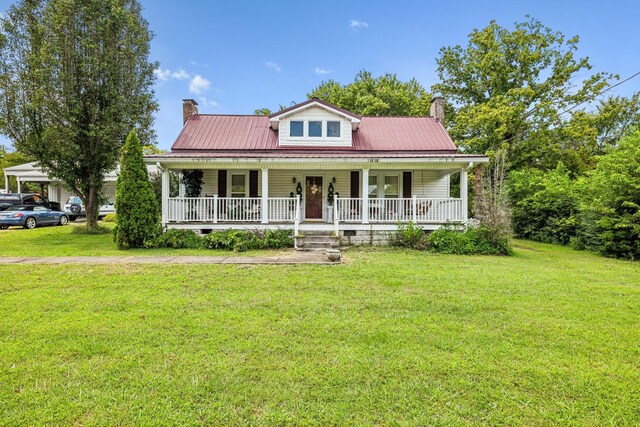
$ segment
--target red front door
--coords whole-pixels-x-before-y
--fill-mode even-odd
[[[306,179],[305,206],[305,219],[322,219],[323,195],[323,177],[314,177],[308,176]]]

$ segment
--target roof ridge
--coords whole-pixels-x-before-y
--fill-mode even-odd
[[[435,119],[435,117],[431,116],[409,116],[403,115],[405,116],[362,116],[362,118],[426,118]]]
[[[194,114],[194,116],[230,116],[251,117],[264,117],[268,118],[268,116],[260,114],[236,114],[226,113],[222,114],[208,113],[196,113],[198,114]]]

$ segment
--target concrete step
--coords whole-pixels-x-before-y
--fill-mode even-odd
[[[307,235],[295,237],[296,247],[300,250],[320,250],[333,249],[339,247],[339,238],[331,235],[323,234],[322,235],[314,233],[313,235]]]
[[[338,240],[338,238],[331,236],[317,236],[313,235],[315,236],[305,236],[300,239],[306,242],[328,243],[332,243],[337,240]]]
[[[304,242],[303,247],[306,249],[330,249],[333,247],[331,242]]]

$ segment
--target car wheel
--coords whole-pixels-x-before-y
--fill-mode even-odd
[[[0,225],[0,229],[8,229],[9,227],[9,225]]]
[[[66,215],[62,215],[59,219],[59,225],[63,226],[68,224],[69,219],[68,218]]]
[[[26,219],[24,226],[25,229],[32,229],[36,228],[37,224],[36,218],[30,217]]]
[[[69,220],[72,222],[73,222],[75,221],[77,217],[75,216],[69,216]]]

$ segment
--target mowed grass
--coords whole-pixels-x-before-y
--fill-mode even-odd
[[[41,227],[31,230],[27,230],[16,227],[12,227],[6,230],[0,230],[0,256],[27,257],[56,256],[143,256],[182,255],[224,256],[251,255],[274,255],[279,253],[272,251],[248,251],[241,254],[220,250],[196,249],[173,249],[167,248],[118,250],[113,242],[113,237],[111,233],[98,235],[80,234],[73,233],[76,228],[84,229],[86,226],[84,222],[70,223],[66,226],[53,226]],[[111,223],[101,223],[101,226],[112,230],[115,225]]]
[[[640,264],[607,259],[561,247],[518,241],[514,257],[478,257],[444,256],[390,249],[348,250],[345,264],[334,266],[126,265],[0,266],[0,425],[554,425],[637,425],[640,415]]]

